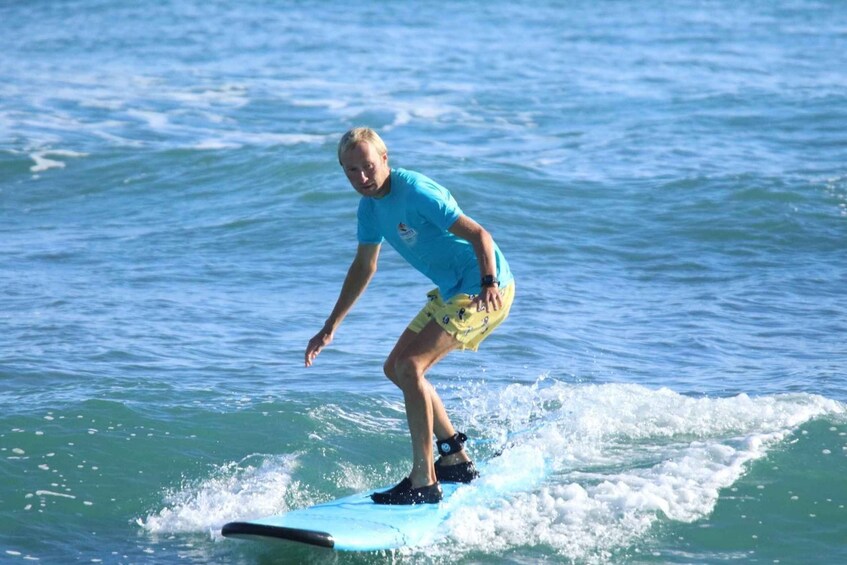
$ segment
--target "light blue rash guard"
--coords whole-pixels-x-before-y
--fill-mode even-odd
[[[390,193],[380,199],[361,197],[358,209],[358,241],[362,244],[380,244],[386,239],[396,251],[419,271],[434,282],[445,302],[458,293],[479,294],[481,278],[477,257],[471,244],[447,231],[463,213],[448,190],[422,174],[399,168],[393,168],[390,173]],[[495,242],[494,248],[497,279],[503,287],[513,280],[507,261]]]

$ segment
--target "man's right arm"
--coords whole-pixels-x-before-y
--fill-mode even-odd
[[[332,311],[321,330],[310,340],[305,353],[305,365],[309,367],[322,349],[331,342],[338,327],[367,287],[377,268],[380,244],[359,244],[355,257],[347,273],[338,298]]]

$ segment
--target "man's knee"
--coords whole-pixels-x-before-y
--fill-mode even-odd
[[[383,369],[384,373],[386,377],[396,385],[398,384],[397,380],[396,371],[396,364],[395,360],[391,356],[384,362]]]
[[[409,385],[416,386],[424,379],[424,370],[422,366],[412,358],[401,357],[394,363],[393,370],[393,381],[402,389]]]
[[[396,358],[390,357],[383,363],[383,369],[385,376],[401,389],[411,384],[416,386],[419,381],[423,380],[425,372],[423,366],[414,359],[401,356]]]

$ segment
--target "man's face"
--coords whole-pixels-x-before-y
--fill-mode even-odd
[[[390,185],[388,181],[390,174],[387,155],[380,155],[374,147],[368,142],[359,142],[342,153],[340,161],[346,176],[355,190],[364,197],[381,198],[389,193]]]

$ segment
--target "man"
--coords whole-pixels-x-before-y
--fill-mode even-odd
[[[343,135],[338,146],[339,161],[351,185],[361,196],[358,209],[358,249],[342,286],[337,302],[321,330],[309,341],[305,354],[305,366],[311,366],[317,356],[332,340],[341,322],[367,287],[376,270],[381,243],[386,240],[413,266],[438,286],[428,294],[429,301],[401,335],[384,364],[385,375],[402,390],[413,449],[412,469],[408,477],[389,490],[371,495],[375,503],[382,504],[438,503],[443,496],[439,482],[469,482],[479,475],[462,447],[467,438],[453,428],[440,398],[425,376],[429,369],[455,348],[477,350],[479,344],[507,317],[514,295],[513,276],[503,255],[489,233],[480,225],[464,214],[448,191],[424,175],[403,169],[389,167],[387,148],[376,132],[368,128],[354,128]],[[432,434],[437,438],[440,459],[433,464]]]

